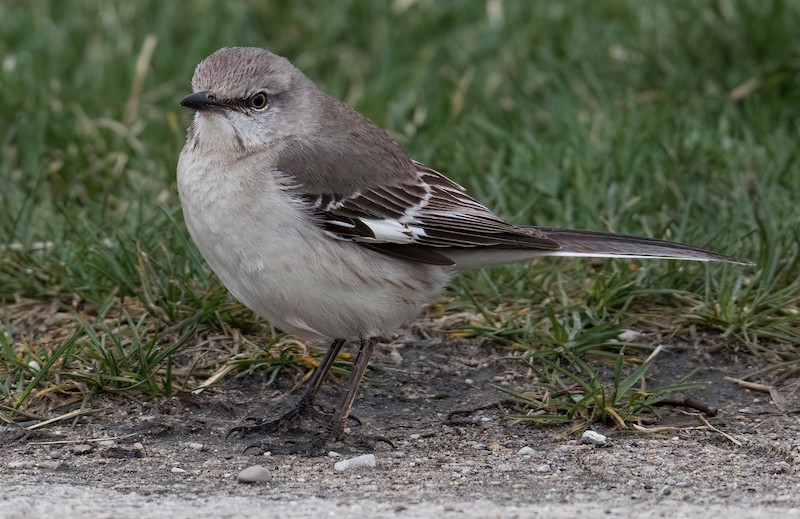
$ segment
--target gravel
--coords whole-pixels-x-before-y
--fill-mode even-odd
[[[337,462],[334,466],[335,471],[342,471],[351,470],[359,468],[375,468],[377,465],[377,460],[374,454],[367,454],[348,459]]]
[[[599,446],[609,446],[610,444],[607,437],[601,434],[591,430],[587,430],[582,434],[581,439],[581,443],[587,444],[591,444]]]
[[[76,455],[85,455],[91,453],[94,449],[93,445],[87,444],[79,444],[72,447],[72,453]]]
[[[253,465],[241,470],[237,477],[237,482],[242,483],[249,484],[263,482],[267,482],[271,479],[269,471],[263,465]]]
[[[249,442],[225,435],[264,395],[263,381],[255,376],[236,380],[204,395],[202,407],[177,397],[138,402],[115,395],[98,395],[92,405],[97,411],[65,427],[51,425],[21,436],[18,426],[0,426],[0,517],[14,519],[37,517],[191,518],[261,516],[268,510],[272,515],[299,519],[329,517],[435,518],[524,517],[555,519],[567,517],[703,517],[800,519],[800,422],[795,414],[779,413],[765,396],[757,403],[753,395],[723,381],[723,376],[740,374],[714,357],[714,367],[703,372],[713,379],[703,399],[720,404],[722,414],[709,420],[719,431],[708,428],[696,417],[661,409],[650,432],[614,430],[612,449],[582,443],[566,426],[510,420],[499,408],[480,412],[494,419],[474,425],[449,426],[446,417],[450,411],[484,405],[500,397],[492,390],[494,374],[508,370],[502,366],[469,368],[462,360],[477,359],[474,366],[485,366],[486,346],[461,341],[450,350],[437,343],[435,362],[431,362],[432,348],[410,346],[404,350],[405,368],[362,388],[357,403],[363,436],[387,435],[398,450],[379,444],[374,451],[346,440],[330,445],[342,457],[255,456],[241,452]],[[117,438],[115,448],[140,452],[142,457],[114,459],[102,455],[109,450],[95,446],[96,455],[73,455],[74,448],[95,438]],[[241,468],[262,463],[270,479],[257,485],[237,482]],[[372,452],[377,466],[337,471],[333,464]],[[703,360],[676,357],[660,366],[683,373]],[[62,450],[62,458],[50,457],[51,450]],[[475,381],[470,387],[462,384],[466,375]],[[295,439],[302,440],[307,431],[297,430]],[[446,399],[428,397],[443,393],[453,395]],[[203,444],[201,451],[187,445],[191,442]],[[56,446],[55,441],[79,442]],[[173,466],[187,472],[171,473]]]

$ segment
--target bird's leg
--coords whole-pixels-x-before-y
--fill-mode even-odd
[[[377,340],[373,339],[362,340],[351,374],[336,406],[334,414],[323,431],[317,434],[308,440],[301,442],[290,443],[283,445],[270,445],[262,442],[248,446],[245,451],[254,449],[260,452],[270,451],[281,454],[299,454],[309,456],[319,455],[325,452],[325,447],[329,442],[338,438],[342,433],[351,410],[358,388],[366,370]],[[372,443],[382,441],[391,444],[388,440],[379,437],[372,439]]]
[[[297,404],[286,412],[274,419],[252,418],[247,419],[252,424],[231,428],[226,437],[236,434],[243,436],[255,432],[273,431],[287,425],[296,418],[316,412],[312,404],[315,397],[333,365],[346,340],[337,338],[330,346],[323,359],[310,379],[302,387]]]

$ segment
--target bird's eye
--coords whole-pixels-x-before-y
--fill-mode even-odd
[[[248,101],[250,107],[254,109],[261,110],[267,107],[268,103],[268,96],[263,92],[258,92],[250,97]]]

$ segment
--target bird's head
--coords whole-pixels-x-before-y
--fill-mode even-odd
[[[196,111],[194,123],[190,132],[190,139],[197,139],[198,143],[205,146],[233,146],[241,151],[249,151],[266,146],[280,138],[296,135],[314,127],[313,104],[303,102],[306,95],[315,85],[286,59],[263,49],[242,47],[220,49],[197,65],[192,81],[192,93],[182,98],[181,105]]]

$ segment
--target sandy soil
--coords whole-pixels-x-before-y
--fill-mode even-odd
[[[606,517],[610,515],[646,517],[697,517],[720,513],[733,517],[800,517],[800,404],[790,380],[783,384],[789,412],[779,412],[768,394],[747,391],[722,379],[750,372],[755,367],[730,362],[720,366],[721,354],[709,355],[698,349],[673,344],[659,359],[654,374],[662,383],[699,366],[696,379],[709,381],[709,387],[693,394],[721,410],[707,427],[699,417],[664,408],[656,427],[668,427],[657,434],[598,427],[610,439],[611,446],[584,445],[565,427],[509,420],[498,406],[479,411],[462,424],[447,424],[447,413],[501,400],[504,396],[493,385],[523,386],[530,381],[521,364],[500,360],[508,352],[474,342],[429,344],[412,342],[380,349],[353,410],[363,423],[352,431],[388,436],[395,448],[379,443],[374,450],[338,443],[332,446],[340,457],[252,456],[241,452],[250,439],[225,438],[226,431],[250,414],[268,413],[293,382],[287,378],[279,387],[268,387],[259,375],[231,381],[199,395],[181,394],[172,398],[138,401],[124,395],[104,395],[90,402],[93,413],[31,431],[8,425],[0,427],[0,517],[239,517],[246,516],[317,517]],[[335,471],[336,461],[367,452],[376,454],[377,467]],[[267,482],[248,484],[237,483],[237,475],[244,467],[261,464],[270,472]]]

